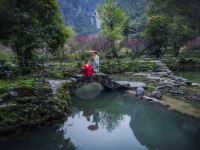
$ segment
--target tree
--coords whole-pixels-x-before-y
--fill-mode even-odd
[[[21,66],[22,70],[25,70],[33,64],[32,61],[34,58],[34,50],[46,48],[51,52],[55,54],[55,50],[62,46],[66,38],[70,37],[69,36],[68,32],[64,26],[61,15],[60,16],[57,0],[28,0],[30,1],[24,0],[0,0],[0,39],[6,43],[12,46],[13,49],[17,56],[19,65]]]
[[[173,16],[177,16],[177,15],[182,17],[187,21],[189,29],[192,31],[193,31],[194,36],[198,36],[200,33],[200,11],[199,7],[200,5],[200,1],[198,0],[148,0],[148,14],[149,16],[156,15],[163,15],[168,17],[173,18]]]
[[[64,44],[63,42],[63,46],[59,48],[58,49],[58,54],[57,52],[58,56],[58,58],[61,65],[65,57],[65,49],[66,49],[70,50],[68,48],[67,41],[68,40],[66,40]],[[66,39],[69,39],[74,36],[75,33],[74,32],[72,28],[70,27],[65,27],[63,31],[65,36],[65,40]]]
[[[188,27],[186,23],[183,18],[179,16],[175,16],[173,19],[173,21],[170,25],[170,41],[172,44],[174,48],[175,54],[175,56],[178,56],[179,55],[179,51],[182,45],[186,43],[189,38],[189,36],[190,32]]]
[[[122,36],[126,24],[128,19],[127,14],[120,8],[119,8],[114,0],[106,0],[105,4],[102,4],[98,6],[98,14],[101,21],[102,29],[104,35],[110,43],[111,50],[113,57],[118,57],[116,47],[115,45],[117,40],[120,40]]]
[[[169,22],[167,18],[163,16],[154,16],[150,17],[147,23],[144,33],[144,38],[149,42],[151,50],[151,53],[156,54],[157,58],[158,58],[162,55],[163,51],[163,48],[166,47],[168,41],[169,29]]]

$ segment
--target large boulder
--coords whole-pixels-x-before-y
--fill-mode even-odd
[[[100,84],[95,82],[91,82],[93,83],[86,84],[82,86],[75,91],[75,95],[80,98],[83,99],[90,99],[94,98],[100,94],[104,89],[104,87]]]
[[[136,90],[136,96],[143,96],[145,92],[144,93],[144,88],[142,87],[138,87]]]

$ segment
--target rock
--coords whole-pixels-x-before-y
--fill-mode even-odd
[[[72,80],[71,81],[76,83],[78,80],[75,78],[71,78],[68,80]]]
[[[147,78],[151,80],[152,81],[162,81],[163,79],[164,78],[153,76],[148,76]]]
[[[117,81],[115,82],[121,85],[129,85],[131,89],[135,89],[134,90],[140,87],[141,87],[145,88],[146,86],[146,84],[142,82],[138,82],[126,81]]]
[[[83,79],[83,75],[81,74],[79,74],[75,76],[76,79],[80,81],[81,80]]]
[[[15,103],[2,103],[4,104],[0,104],[0,108],[5,108],[12,107],[18,105]]]
[[[124,86],[129,86],[129,83],[126,81],[116,81],[117,84]]]
[[[173,87],[173,85],[161,85],[156,88],[158,90],[168,89],[172,89]]]
[[[136,96],[136,91],[132,90],[128,90],[125,92],[129,94],[127,95],[131,95]]]
[[[17,91],[13,88],[9,88],[7,93],[9,93],[7,94],[11,97],[17,97],[18,95]]]
[[[161,100],[162,98],[162,94],[158,91],[154,91],[148,95],[151,97],[154,98]]]
[[[101,84],[94,82],[92,83],[86,84],[82,86],[75,91],[75,95],[79,98],[84,99],[92,99],[99,95],[104,89],[104,88]]]
[[[6,77],[6,78],[10,78],[12,76],[12,72],[7,70],[4,70],[3,74],[4,73]]]
[[[188,83],[182,82],[178,81],[180,82],[176,81],[175,82],[174,81],[175,85],[180,86],[186,86],[187,84]]]
[[[147,96],[143,96],[143,100],[148,102],[155,103],[161,105],[165,107],[169,107],[169,105],[165,103],[164,102],[159,100],[155,98],[152,98]]]
[[[178,76],[170,75],[172,76],[168,76],[173,80],[175,80],[175,81],[180,83],[181,82],[185,83],[187,85],[191,85],[192,84],[191,81],[190,81],[187,79],[180,77],[176,77]]]
[[[194,95],[190,95],[185,97],[187,100],[196,101],[200,101],[200,95],[196,94],[192,94]]]
[[[191,85],[195,87],[198,87],[200,85],[197,83],[192,83]]]
[[[183,92],[181,91],[175,90],[171,90],[170,93],[174,96],[179,96],[183,95]]]
[[[149,76],[149,73],[143,72],[139,72],[141,73],[134,73],[135,76],[140,76],[145,77]]]
[[[138,87],[136,90],[136,96],[143,96],[144,94],[144,88],[142,87]]]
[[[69,82],[69,80],[48,80],[48,81],[51,86],[53,94],[56,94],[57,90],[61,84],[66,83],[64,82]]]
[[[161,82],[160,83],[160,84],[164,84],[173,85],[174,83],[174,81],[169,79],[167,79]]]
[[[7,67],[6,66],[4,63],[6,62],[0,62],[0,80],[2,78],[3,79],[7,79],[11,77],[12,75],[12,71],[9,71],[11,70]]]

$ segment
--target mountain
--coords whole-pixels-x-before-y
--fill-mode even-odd
[[[59,0],[59,4],[62,12],[65,24],[68,25],[72,26],[77,33],[80,34],[88,34],[93,33],[98,31],[98,20],[96,16],[96,11],[97,5],[99,0]]]
[[[120,6],[126,11],[129,16],[129,20],[134,27],[134,30],[137,32],[143,31],[144,28],[146,23],[147,17],[146,13],[147,1],[149,0],[117,0],[119,4],[119,6]]]
[[[100,25],[96,12],[97,7],[99,2],[101,1],[102,2],[104,0],[59,0],[59,3],[61,11],[62,12],[65,24],[73,27],[76,33],[84,35],[87,34],[95,33],[95,32],[99,31]],[[146,8],[147,0],[117,0],[117,1],[122,8],[128,13],[130,20],[134,25],[135,30],[139,31],[143,29],[145,21],[146,21],[145,8]]]

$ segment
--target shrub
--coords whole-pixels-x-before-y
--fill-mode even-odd
[[[147,86],[148,91],[153,92],[155,89],[155,85],[152,83],[148,83]]]

